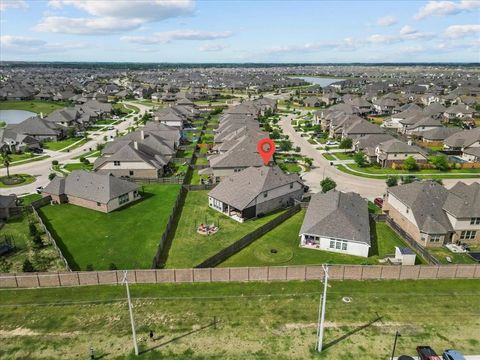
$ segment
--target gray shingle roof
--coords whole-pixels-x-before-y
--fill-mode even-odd
[[[443,207],[443,209],[457,218],[465,218],[480,217],[480,183],[476,182],[469,185],[462,182],[458,182],[449,190],[449,194]]]
[[[265,166],[259,167],[250,167],[240,172],[234,174],[226,178],[217,185],[214,189],[209,192],[209,196],[221,201],[234,207],[239,210],[243,210],[248,204],[260,194],[266,191],[288,184],[295,182],[301,182],[297,174],[285,174],[277,165],[270,167]]]
[[[299,234],[308,234],[363,242],[370,245],[371,241],[370,236],[370,229],[368,207],[367,201],[359,195],[355,193],[346,193],[333,190],[326,193],[318,193],[312,196],[311,200],[306,213],[305,218]]]
[[[73,172],[64,178],[57,177],[53,179],[51,183],[46,186],[43,191],[44,193],[57,195],[64,194],[68,196],[73,196],[101,203],[106,204],[111,200],[125,194],[138,189],[137,185],[131,182],[107,175],[103,175],[79,170]]]
[[[387,192],[392,194],[403,203],[410,208],[420,231],[430,234],[444,234],[451,230],[452,228],[446,214],[442,209],[449,194],[448,190],[436,182],[432,181],[421,181],[389,188]]]

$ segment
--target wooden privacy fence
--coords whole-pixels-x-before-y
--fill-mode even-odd
[[[214,267],[221,263],[244,248],[252,243],[266,233],[270,231],[284,221],[300,211],[300,204],[297,204],[275,218],[256,229],[235,242],[229,246],[223,249],[200,264],[195,267],[198,268],[205,268]]]
[[[384,220],[389,224],[391,228],[399,234],[414,250],[419,252],[430,264],[439,266],[440,262],[422,246],[417,242],[406,232],[391,218],[387,215]]]
[[[42,228],[45,232],[49,241],[54,247],[57,252],[59,257],[62,261],[67,269],[71,271],[67,261],[63,255],[60,249],[57,244],[55,239],[51,234],[44,223],[41,217],[38,213],[34,206],[32,204],[31,208],[34,215],[39,222]]]
[[[322,265],[308,265],[306,266],[248,267],[228,268],[161,269],[143,270],[128,270],[128,283],[142,284],[177,283],[230,282],[269,281],[295,281],[318,280],[323,278]],[[331,280],[412,280],[445,279],[480,279],[480,264],[473,265],[403,266],[381,265],[329,265],[329,275]],[[115,270],[108,271],[41,273],[0,274],[0,288],[70,287],[75,286],[121,284],[123,277],[123,271]]]
[[[162,267],[166,259],[174,233],[174,229],[175,221],[178,221],[178,218],[182,210],[182,205],[185,199],[187,193],[187,189],[183,186],[182,186],[178,195],[175,203],[167,223],[166,228],[159,241],[159,242],[156,254],[153,259],[152,268],[157,268]]]

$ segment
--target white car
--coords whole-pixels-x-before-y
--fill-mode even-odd
[[[339,144],[335,141],[328,141],[327,140],[326,145],[336,145]]]

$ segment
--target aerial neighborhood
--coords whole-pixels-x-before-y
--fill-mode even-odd
[[[414,276],[445,275],[450,267],[460,275],[480,263],[480,81],[477,70],[467,67],[458,73],[454,67],[422,65],[422,73],[408,67],[380,66],[281,65],[269,67],[205,67],[151,68],[132,65],[127,72],[112,65],[88,70],[73,64],[55,67],[37,63],[22,69],[12,64],[1,69],[0,86],[0,146],[2,161],[0,180],[0,273],[92,274],[98,283],[114,275],[118,285],[127,272],[151,271],[157,281],[194,281],[208,273],[208,281],[230,281],[247,276],[249,281],[298,275],[302,281],[326,264],[344,279]]]

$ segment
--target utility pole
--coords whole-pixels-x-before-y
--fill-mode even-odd
[[[132,331],[133,342],[135,353],[135,355],[139,356],[139,353],[136,335],[135,324],[133,314],[133,307],[132,307],[130,294],[128,281],[127,274],[127,270],[126,272],[125,270],[123,279],[121,284],[125,284],[127,293],[128,304]]]
[[[391,360],[395,359],[394,358],[395,350],[396,350],[397,338],[401,336],[401,335],[398,330],[397,330],[395,334],[395,338],[392,352]]]
[[[323,343],[324,327],[325,314],[327,289],[328,283],[328,265],[322,265],[322,266],[324,273],[324,285],[323,294],[321,297],[321,301],[319,305],[319,321],[317,333],[318,335],[317,346],[317,350],[318,352],[322,352]],[[321,309],[320,311],[320,307],[321,305]]]

